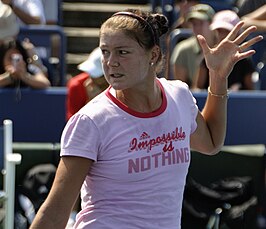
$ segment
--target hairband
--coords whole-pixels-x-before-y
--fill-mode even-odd
[[[112,15],[113,16],[111,17],[116,16],[122,15],[131,17],[136,19],[141,22],[142,22],[147,25],[150,29],[150,30],[152,33],[153,38],[154,42],[154,44],[157,44],[156,39],[157,41],[156,36],[156,34],[153,28],[149,22],[142,17],[138,15],[131,12],[121,11],[122,12],[118,12]]]

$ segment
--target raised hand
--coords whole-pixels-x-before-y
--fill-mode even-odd
[[[229,34],[218,44],[214,48],[210,48],[207,43],[204,37],[200,35],[197,36],[199,42],[203,51],[203,52],[207,66],[210,71],[215,72],[216,77],[221,77],[220,79],[228,77],[228,76],[232,70],[234,65],[240,60],[248,57],[254,54],[256,50],[248,50],[252,45],[258,42],[264,38],[260,35],[255,37],[249,40],[246,40],[249,35],[256,30],[256,26],[252,26],[248,28],[241,32],[241,29],[244,23],[243,20],[237,24]]]

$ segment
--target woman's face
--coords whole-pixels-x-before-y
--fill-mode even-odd
[[[137,88],[145,86],[145,82],[150,81],[150,77],[154,77],[151,73],[150,67],[151,59],[151,50],[150,52],[141,47],[138,42],[134,40],[130,37],[120,30],[113,30],[106,28],[101,31],[100,43],[100,47],[102,51],[103,55],[102,60],[104,73],[107,81],[111,84],[114,89],[119,90],[123,90],[132,88],[137,87]]]
[[[13,48],[11,49],[9,49],[6,53],[3,60],[3,64],[5,67],[9,65],[12,65],[12,55],[15,54],[20,54],[20,53],[17,49]]]

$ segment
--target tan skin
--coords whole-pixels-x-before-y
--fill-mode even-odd
[[[13,83],[12,80],[20,80],[22,81],[29,86],[33,88],[40,89],[46,88],[50,86],[50,83],[44,72],[40,72],[34,75],[32,75],[28,73],[26,68],[26,64],[22,58],[17,62],[16,67],[12,65],[12,54],[20,54],[18,50],[14,48],[13,48],[7,51],[3,61],[6,72],[0,78],[0,87],[4,87],[9,85]]]
[[[193,89],[198,89],[196,88],[203,89],[206,81],[206,78],[208,74],[208,70],[204,67],[200,67],[199,70],[198,74],[195,78],[195,82],[193,84]],[[217,41],[220,42],[228,35],[230,31],[225,29],[220,29],[222,28],[214,30],[215,36]],[[249,73],[245,75],[244,81],[245,87],[249,90],[253,90],[252,74]],[[237,84],[235,84],[230,87],[230,90],[235,91],[239,90],[239,85]]]
[[[102,76],[98,78],[91,78],[87,79],[84,83],[84,86],[86,90],[88,97],[88,101],[89,101],[96,96],[106,89],[109,85],[106,80],[104,76]]]
[[[21,9],[13,6],[12,8],[14,12],[21,20],[22,21],[26,24],[40,24],[41,22],[41,21],[40,17],[32,16],[26,13]],[[12,0],[1,0],[4,4],[11,5],[12,5]]]
[[[264,4],[264,5],[252,12],[246,15],[245,15],[241,18],[244,22],[244,26],[242,27],[246,28],[252,25],[254,25],[256,26],[258,31],[265,32],[266,30],[266,4]]]
[[[156,47],[147,53],[145,49],[140,49],[137,42],[132,43],[132,39],[126,37],[122,31],[113,31],[109,30],[101,36],[100,42],[100,46],[103,52],[103,67],[106,79],[113,87],[116,90],[117,98],[131,108],[137,111],[145,113],[153,111],[159,108],[162,102],[161,93],[155,81],[154,82],[155,74],[154,67],[149,64],[152,63],[156,63],[158,56],[158,48]],[[143,98],[148,97],[147,100]]]
[[[202,20],[196,19],[192,18],[194,19],[190,19],[189,23],[190,23],[192,30],[193,28],[193,33],[195,36],[200,35],[204,36],[207,41],[208,45],[213,46],[214,42],[214,37],[212,31],[210,31],[209,27],[211,22],[206,20]],[[178,79],[184,82],[189,83],[189,78],[187,70],[184,66],[176,64],[175,63],[173,67],[174,77],[176,79]]]
[[[111,31],[107,29],[103,29],[100,39],[100,47],[103,52],[103,67],[107,81],[111,84],[116,91],[117,98],[133,109],[143,112],[151,112],[158,108],[162,102],[160,90],[156,83],[154,67],[150,63],[156,63],[159,55],[159,48],[156,46],[150,50],[145,50],[134,40],[130,38],[121,31]],[[93,163],[92,160],[76,157],[70,157],[66,156],[61,159],[53,186],[47,199],[38,212],[30,229],[41,229],[54,228],[61,229],[65,228],[70,212],[79,192],[84,179]],[[239,24],[219,46],[211,50],[202,36],[198,37],[210,70],[211,84],[211,89],[213,93],[220,94],[226,93],[227,87],[227,77],[235,63],[239,60],[248,56],[252,55],[255,51],[240,52],[239,46],[250,32],[254,31],[255,27],[251,28],[241,36],[236,35],[242,24]],[[208,154],[213,154],[219,151],[224,142],[226,121],[226,100],[212,96],[208,96],[204,110],[198,113],[197,120],[198,126],[196,130],[191,136],[191,147],[200,152],[204,152]],[[243,48],[247,48],[252,44],[260,40],[262,37],[256,37],[245,44]]]
[[[194,5],[199,4],[199,2],[198,0],[192,1],[183,0],[181,1],[175,1],[175,3],[174,7],[178,9],[179,9],[179,14],[180,14],[178,19],[174,24],[173,28],[188,28],[189,26],[189,24],[185,19],[189,11],[190,7],[192,7]]]

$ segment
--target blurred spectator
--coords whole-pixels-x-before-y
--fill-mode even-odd
[[[18,19],[18,21],[20,25],[37,24],[45,24],[46,22],[43,5],[41,0],[1,0],[3,3],[8,5],[12,8]]]
[[[262,62],[266,63],[266,0],[245,0],[238,4],[239,11],[238,12],[239,17],[245,22],[244,27],[245,28],[246,28],[251,25],[253,25],[257,26],[258,31],[256,32],[263,35],[264,39],[260,42],[252,47],[256,52],[252,57],[253,64],[259,68],[260,64],[258,63]],[[251,35],[255,37],[256,34]]]
[[[0,87],[22,87],[28,86],[34,88],[45,88],[50,86],[50,83],[47,77],[46,69],[34,51],[34,46],[27,40],[21,42],[15,39],[19,31],[19,27],[17,22],[16,17],[11,8],[7,4],[2,4],[0,8]]]
[[[41,0],[42,2],[43,7],[46,20],[46,25],[60,25],[60,21],[59,8],[58,0]],[[60,53],[61,39],[59,35],[55,34],[51,35],[51,56],[53,57],[52,61],[54,65],[58,65],[60,61]]]
[[[175,29],[184,28],[189,28],[191,27],[190,23],[186,20],[187,15],[191,6],[195,5],[199,3],[199,0],[175,0],[173,3],[173,9],[171,17],[173,22],[170,26],[170,28],[165,40],[166,52],[165,50],[166,64],[166,74],[170,80],[169,76],[170,77],[172,77],[172,70],[170,70],[170,58],[172,50],[171,38],[171,34]]]
[[[175,0],[174,2],[173,19],[174,22],[172,26],[172,29],[179,28],[187,28],[190,26],[186,18],[190,8],[191,7],[197,4],[201,1],[197,0]]]
[[[246,28],[252,25],[258,26],[257,27],[257,31],[260,32],[266,32],[266,4],[264,4],[264,5],[253,11],[252,12],[245,15],[240,18],[245,22],[243,28]]]
[[[100,48],[95,48],[89,56],[87,60],[79,65],[78,64],[78,69],[84,72],[73,77],[68,81],[67,86],[68,91],[67,96],[67,120],[81,108],[89,101],[101,92],[105,90],[109,86],[103,75],[102,65],[101,60],[101,52]]]
[[[262,6],[266,4],[266,0],[238,0],[236,5],[237,5],[238,11],[238,15],[241,19],[244,15],[246,15],[256,10]]]
[[[192,86],[192,83],[197,72],[200,64],[203,58],[202,52],[197,40],[196,35],[200,34],[204,36],[209,46],[213,46],[215,42],[213,33],[210,29],[210,24],[215,13],[212,7],[206,4],[198,4],[191,7],[189,12],[187,16],[187,21],[191,23],[192,28],[194,36],[180,42],[176,45],[171,55],[170,60],[170,66],[173,70],[174,79],[178,79],[184,81],[190,86]]]
[[[252,74],[256,71],[250,59],[243,59],[236,63],[233,69],[228,78],[228,88],[233,91],[242,90],[254,90],[254,84],[252,81]],[[223,10],[216,13],[210,26],[211,30],[213,30],[215,35],[217,39],[217,44],[226,37],[233,28],[240,20],[238,16],[234,11],[228,10]],[[209,72],[205,60],[203,60],[200,67],[199,72],[196,78],[195,88],[203,89],[207,89],[209,85]]]

